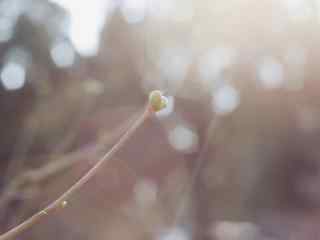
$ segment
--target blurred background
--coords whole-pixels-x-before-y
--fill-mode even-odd
[[[320,56],[320,1],[316,0],[110,0],[0,0],[0,231],[5,232],[54,200],[94,165],[119,139],[125,131],[143,111],[149,92],[155,89],[164,90],[169,99],[168,107],[144,123],[120,152],[87,184],[68,202],[68,207],[38,224],[17,239],[52,239],[211,240],[320,240],[319,222],[320,218],[320,83],[318,79]]]

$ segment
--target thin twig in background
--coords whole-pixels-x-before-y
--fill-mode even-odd
[[[186,182],[184,186],[183,186],[178,208],[173,224],[174,226],[178,226],[182,223],[186,208],[190,205],[190,203],[196,182],[197,178],[198,178],[200,173],[204,166],[206,161],[205,155],[207,152],[209,148],[210,144],[210,140],[216,130],[218,123],[219,118],[216,115],[210,122],[206,132],[205,138],[203,144],[195,161],[195,168],[192,174],[191,175],[190,180]]]

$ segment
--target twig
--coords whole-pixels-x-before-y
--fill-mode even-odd
[[[198,177],[206,162],[205,155],[208,150],[210,146],[210,139],[213,135],[219,123],[219,119],[216,115],[210,122],[206,132],[207,132],[203,144],[195,161],[195,168],[193,172],[190,177],[190,180],[186,182],[182,188],[182,193],[179,195],[181,196],[179,202],[178,210],[177,210],[175,218],[173,222],[175,227],[182,223],[181,222],[183,219],[185,212],[186,209],[189,205],[191,200],[192,200],[194,188]]]
[[[50,159],[48,164],[36,169],[25,170],[24,173],[14,178],[8,186],[3,192],[0,197],[0,211],[4,209],[8,204],[11,201],[18,195],[29,188],[31,188],[35,185],[38,185],[45,181],[58,176],[62,172],[66,170],[71,167],[85,156],[87,156],[87,158],[96,156],[100,152],[101,152],[106,148],[106,144],[110,145],[114,140],[120,136],[125,132],[126,128],[133,123],[132,117],[113,130],[103,134],[97,141],[96,147],[91,146],[87,148],[83,149],[64,155],[56,154],[52,154],[48,158]],[[50,161],[55,158],[58,160]],[[135,120],[138,116],[134,116]]]
[[[25,221],[2,235],[0,235],[0,240],[7,240],[12,239],[25,231],[33,226],[44,218],[48,216],[57,210],[62,209],[67,205],[68,201],[75,192],[77,191],[93,177],[99,170],[103,165],[107,163],[130,138],[134,133],[143,123],[146,119],[150,117],[152,113],[159,110],[154,108],[154,104],[149,99],[149,103],[146,109],[141,118],[138,119],[133,125],[121,138],[117,144],[112,147],[110,151],[103,156],[89,171],[72,186],[63,194],[57,199],[42,210],[35,214]]]

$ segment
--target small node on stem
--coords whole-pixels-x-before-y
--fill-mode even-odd
[[[67,206],[68,202],[66,201],[62,201],[61,206],[63,208],[65,208]]]
[[[47,211],[43,210],[39,213],[43,215],[48,215]]]
[[[155,113],[167,107],[168,101],[168,99],[164,96],[162,92],[158,90],[155,90],[151,92],[149,96],[149,101],[150,105]]]

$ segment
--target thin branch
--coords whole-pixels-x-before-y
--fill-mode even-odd
[[[23,174],[16,177],[11,181],[3,192],[0,197],[0,211],[4,209],[8,204],[11,201],[24,191],[28,190],[28,188],[32,188],[34,185],[38,185],[45,181],[47,181],[52,178],[57,177],[61,173],[71,167],[85,156],[88,158],[96,156],[99,152],[103,152],[106,147],[106,144],[110,145],[117,138],[119,138],[134,121],[137,117],[135,113],[134,117],[131,117],[119,126],[108,132],[103,134],[97,141],[96,146],[92,146],[70,153],[64,155],[58,154],[52,154],[48,157],[49,159],[47,164],[39,168],[35,169],[29,169],[24,170]],[[50,161],[54,159],[57,160]]]
[[[195,160],[195,168],[193,172],[190,177],[190,180],[186,182],[182,188],[182,193],[181,191],[178,209],[175,215],[176,215],[174,220],[173,222],[174,226],[177,226],[182,223],[183,219],[185,216],[185,212],[186,208],[190,206],[190,201],[192,200],[194,188],[198,177],[206,162],[205,154],[206,154],[210,146],[210,139],[213,135],[214,134],[216,129],[219,124],[220,119],[216,116],[214,116],[211,120],[207,129],[206,132],[205,138],[202,146],[196,159]]]
[[[118,151],[130,138],[135,132],[151,115],[155,111],[153,107],[149,104],[148,104],[144,113],[133,125],[121,138],[118,143],[111,148],[109,152],[104,155],[89,171],[72,186],[63,194],[57,199],[42,210],[35,214],[25,221],[2,235],[0,235],[0,240],[7,240],[12,239],[25,231],[30,228],[37,223],[57,210],[62,209],[66,206],[68,201],[76,191],[78,191],[85,184],[99,171],[102,166],[112,159],[112,158]]]

